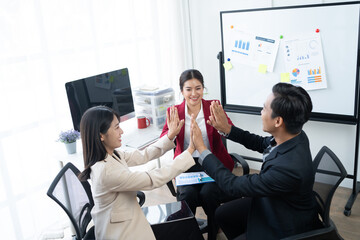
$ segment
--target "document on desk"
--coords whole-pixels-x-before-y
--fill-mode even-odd
[[[213,179],[204,172],[202,171],[200,172],[195,172],[183,173],[179,175],[175,178],[176,186],[190,185],[195,184],[199,184],[209,182],[214,182],[214,179]]]
[[[125,145],[128,147],[138,149],[142,149],[158,140],[160,136],[153,133],[143,133],[141,136],[135,135],[125,140]]]

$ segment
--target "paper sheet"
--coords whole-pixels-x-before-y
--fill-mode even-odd
[[[285,62],[286,72],[290,72],[290,83],[303,87],[306,90],[313,90],[318,89],[327,88],[327,83],[321,38],[319,33],[315,33],[311,34],[303,34],[299,37],[294,37],[284,40],[284,48]]]
[[[231,37],[232,41],[228,44],[232,44],[231,51],[231,58],[233,65],[238,64],[242,64],[257,67],[262,64],[267,66],[266,71],[273,72],[274,67],[279,45],[279,40],[273,36],[265,36],[242,31],[237,29],[233,29],[231,33]]]
[[[195,184],[199,184],[209,182],[213,182],[215,181],[204,172],[203,171],[201,172],[195,172],[183,173],[177,176],[175,180],[176,182],[176,186],[190,185]]]

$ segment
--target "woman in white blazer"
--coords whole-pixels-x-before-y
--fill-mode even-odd
[[[86,180],[90,178],[92,183],[91,187],[94,200],[94,206],[91,212],[95,227],[95,235],[96,239],[107,240],[114,239],[155,239],[153,232],[138,203],[136,197],[137,190],[148,190],[160,187],[195,164],[192,155],[194,148],[193,144],[190,144],[189,148],[180,155],[169,165],[160,168],[147,171],[130,171],[128,167],[143,164],[151,160],[156,159],[169,150],[175,148],[173,141],[185,122],[179,120],[177,109],[172,107],[169,114],[167,114],[167,120],[169,127],[169,132],[157,141],[141,151],[137,150],[130,152],[115,150],[121,146],[121,136],[123,132],[119,124],[119,116],[116,112],[109,108],[104,106],[97,106],[87,110],[82,117],[80,125],[80,129],[82,141],[84,162],[85,169],[79,176],[79,180]]]

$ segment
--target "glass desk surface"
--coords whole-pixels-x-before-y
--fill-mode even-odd
[[[152,206],[144,207],[142,209],[148,221],[151,225],[164,223],[169,222],[182,220],[190,218],[194,218],[194,216],[190,209],[185,201],[180,201],[178,202],[174,202],[165,204],[161,204]]]

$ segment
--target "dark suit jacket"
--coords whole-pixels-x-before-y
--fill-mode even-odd
[[[313,192],[314,176],[312,165],[312,159],[309,147],[309,142],[306,134],[302,131],[299,135],[291,139],[276,147],[267,157],[261,168],[260,173],[237,177],[221,165],[213,153],[206,156],[203,162],[203,167],[209,175],[213,178],[223,191],[233,196],[240,197],[252,197],[252,203],[248,219],[247,234],[247,239],[276,239],[313,229],[318,226],[319,221],[317,215],[315,197]],[[242,130],[233,126],[229,135],[229,139],[242,144],[248,148],[262,153],[270,143],[271,137],[262,137]]]
[[[228,153],[222,141],[221,136],[217,131],[217,130],[210,125],[206,123],[207,120],[209,120],[210,112],[210,107],[212,100],[206,100],[202,99],[202,103],[204,116],[207,134],[209,141],[211,150],[213,154],[217,156],[217,157],[231,172],[234,166],[234,162],[231,157]],[[176,138],[176,148],[174,154],[174,158],[180,154],[184,151],[184,139],[185,123]],[[185,108],[186,104],[185,100],[180,104],[175,106],[178,110],[179,120],[185,119]],[[168,132],[168,127],[166,122],[161,133],[161,137]],[[228,123],[232,125],[234,124],[232,122],[228,117]],[[169,109],[166,110],[169,111]]]

